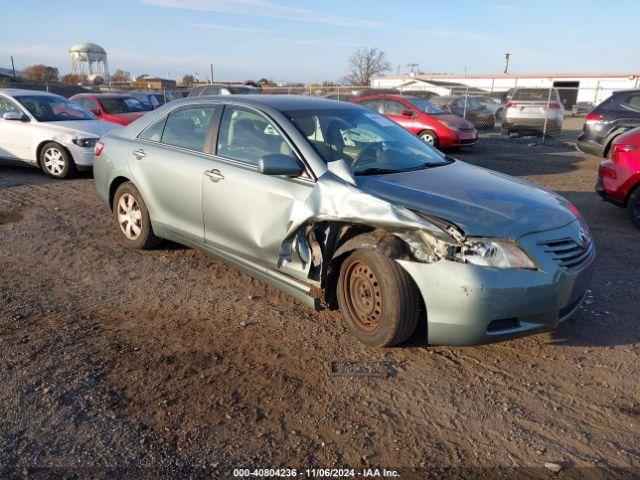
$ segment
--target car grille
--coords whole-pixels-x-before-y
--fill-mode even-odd
[[[590,239],[586,245],[581,245],[571,238],[559,239],[539,242],[538,244],[543,247],[545,252],[551,254],[554,261],[561,267],[567,270],[575,270],[579,269],[591,259],[595,252],[594,243]]]
[[[477,142],[477,139],[473,138],[469,139],[461,139],[459,142],[459,143],[464,145],[465,144],[473,144]]]
[[[474,127],[468,127],[470,128],[462,127],[458,129],[463,132],[472,132],[474,129]]]

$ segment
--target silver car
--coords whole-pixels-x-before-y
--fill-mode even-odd
[[[106,135],[96,146],[94,172],[97,191],[112,210],[116,226],[126,246],[149,249],[165,238],[212,254],[316,308],[339,308],[348,328],[360,341],[373,346],[388,346],[408,340],[419,322],[426,322],[429,344],[467,345],[485,343],[551,330],[578,309],[591,278],[595,249],[588,227],[573,206],[558,195],[528,183],[447,157],[387,118],[357,105],[309,96],[244,96],[193,97],[166,105],[125,128]]]
[[[541,88],[519,88],[514,91],[511,97],[504,107],[502,114],[502,135],[508,135],[513,132],[541,133],[546,129],[546,135],[558,135],[562,129],[564,113],[564,106],[557,89]]]

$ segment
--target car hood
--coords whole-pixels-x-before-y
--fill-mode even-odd
[[[529,233],[562,227],[575,220],[576,216],[569,209],[570,203],[555,193],[521,180],[459,161],[448,165],[394,174],[357,177],[357,185],[363,191],[398,205],[452,222],[462,229],[466,235],[515,239]]]
[[[453,124],[459,129],[469,129],[474,128],[472,124],[468,121],[456,115],[447,113],[448,114],[441,114],[433,116],[438,120],[443,120]]]
[[[101,137],[114,127],[119,128],[117,126],[96,120],[82,120],[78,121],[70,121],[42,122],[49,130],[58,132],[62,134],[66,133],[74,136],[85,135],[89,137]]]

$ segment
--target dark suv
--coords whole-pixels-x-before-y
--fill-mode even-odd
[[[640,126],[640,90],[628,90],[615,92],[608,98],[594,108],[587,114],[582,133],[578,136],[577,145],[578,149],[584,153],[607,157],[609,153],[611,144],[614,138],[631,129]]]

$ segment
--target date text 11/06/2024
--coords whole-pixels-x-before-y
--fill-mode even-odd
[[[312,478],[400,478],[399,472],[395,470],[381,469],[377,468],[353,469],[300,469],[302,470],[284,468],[278,469],[233,469],[233,477],[245,477],[268,478],[278,477],[289,478],[303,477]]]

